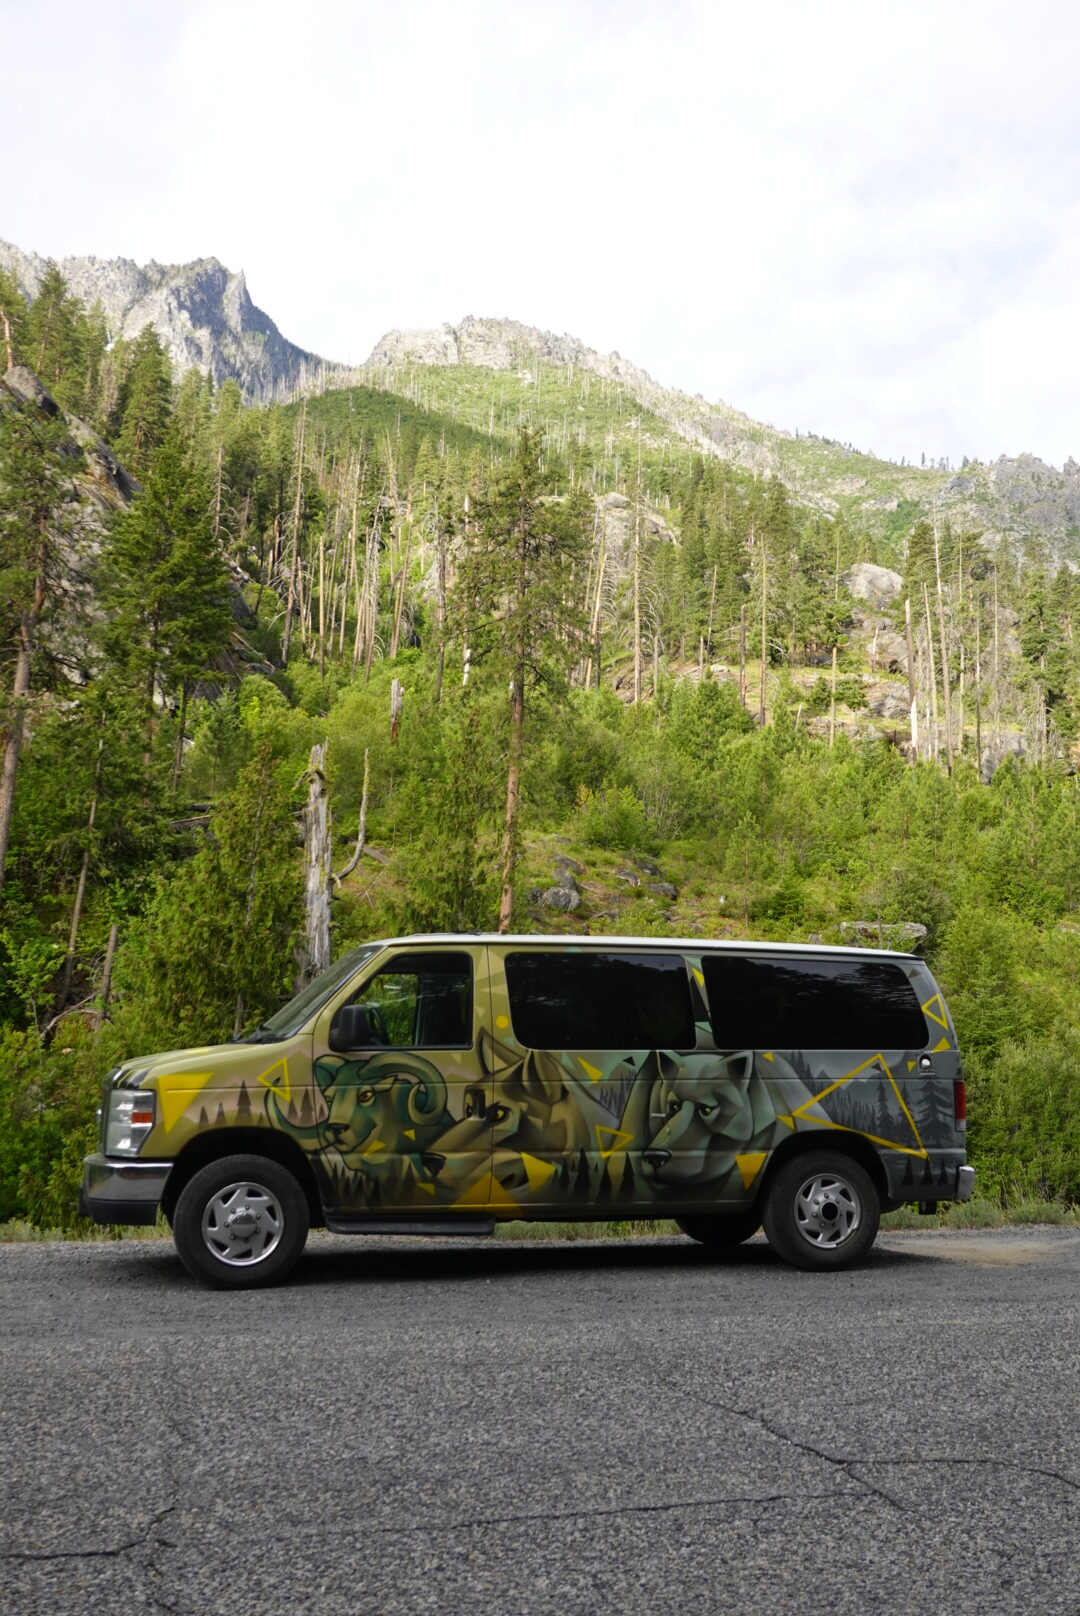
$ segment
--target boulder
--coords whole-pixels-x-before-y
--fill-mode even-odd
[[[856,563],[842,575],[842,581],[855,599],[864,600],[873,606],[886,607],[898,598],[903,588],[902,576],[887,568],[868,563]]]
[[[867,707],[876,714],[889,720],[910,719],[910,701],[906,687],[890,684],[880,684],[868,688],[866,695]]]
[[[658,897],[664,897],[670,899],[676,899],[678,895],[677,889],[672,883],[661,881],[647,883],[647,890]]]
[[[1027,756],[1027,746],[1024,738],[1019,734],[1003,735],[998,742],[992,741],[983,747],[979,762],[980,776],[984,784],[989,784],[1001,763],[1009,756],[1021,760]]]
[[[874,661],[879,670],[883,669],[889,672],[906,674],[908,670],[907,646],[905,636],[890,630],[878,630],[868,652],[872,651]]]
[[[643,873],[650,876],[658,877],[661,873],[658,865],[654,862],[646,858],[638,857],[634,857],[631,861],[636,868]]]
[[[574,912],[580,907],[582,899],[579,889],[559,885],[545,890],[541,895],[540,901],[543,906],[552,909],[567,912]]]

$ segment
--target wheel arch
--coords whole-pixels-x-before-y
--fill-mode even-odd
[[[298,1144],[286,1135],[264,1128],[227,1127],[201,1132],[187,1143],[177,1157],[167,1179],[161,1203],[163,1212],[171,1225],[179,1196],[192,1177],[211,1162],[228,1156],[244,1154],[265,1157],[288,1169],[296,1179],[307,1200],[311,1227],[325,1227],[325,1216],[314,1173],[309,1160]]]
[[[860,1165],[869,1175],[878,1194],[882,1211],[895,1204],[890,1200],[887,1176],[880,1154],[863,1135],[841,1129],[815,1129],[793,1135],[773,1150],[756,1197],[756,1206],[763,1207],[774,1179],[781,1169],[798,1156],[824,1151],[846,1156]]]

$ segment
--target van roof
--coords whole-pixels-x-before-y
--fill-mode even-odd
[[[861,958],[872,955],[924,962],[921,957],[906,951],[855,947],[826,944],[769,942],[750,939],[730,939],[646,937],[598,934],[579,935],[561,934],[515,934],[491,932],[413,934],[379,940],[375,946],[386,947],[399,944],[470,944],[577,946],[620,948],[626,947],[694,952],[709,950],[772,952],[784,954],[822,955]]]

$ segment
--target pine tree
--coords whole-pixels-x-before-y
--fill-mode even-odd
[[[51,416],[18,399],[0,384],[0,590],[0,640],[11,659],[11,684],[0,711],[0,743],[4,749],[0,773],[0,889],[3,883],[17,775],[24,737],[41,620],[69,572],[77,542],[79,511],[74,476],[82,458],[68,437],[62,415]]]
[[[119,428],[114,441],[116,453],[126,468],[141,480],[148,470],[154,452],[164,439],[171,411],[172,377],[168,359],[153,327],[147,324],[131,347],[128,368],[118,402]]]
[[[249,1020],[270,1014],[289,987],[294,968],[293,942],[301,911],[301,878],[296,852],[295,804],[268,749],[263,747],[241,775],[236,786],[213,817],[213,838],[178,873],[161,881],[143,921],[135,929],[119,964],[118,984],[127,1002],[127,1014],[148,1046],[219,1041],[236,1035]]]
[[[102,556],[102,593],[106,610],[105,645],[108,653],[142,691],[147,732],[147,765],[152,751],[157,697],[180,697],[182,745],[184,709],[189,688],[225,644],[231,624],[227,579],[220,550],[213,537],[210,488],[204,469],[190,461],[178,431],[170,430],[150,465],[144,491],[114,523]]]
[[[86,322],[81,301],[71,296],[64,278],[56,263],[49,260],[25,322],[24,359],[59,403],[76,410],[82,400],[85,378],[81,324]]]
[[[506,931],[510,923],[519,840],[519,821],[526,721],[540,698],[557,696],[566,690],[570,670],[580,655],[584,616],[571,595],[572,568],[584,555],[591,524],[591,502],[579,492],[561,504],[544,501],[541,469],[542,435],[523,428],[510,464],[477,506],[473,542],[460,570],[460,597],[467,618],[474,664],[486,663],[489,676],[509,686],[508,739],[499,928]]]
[[[17,282],[10,272],[0,267],[0,373],[16,364],[25,363],[24,342],[27,314],[27,305]]]

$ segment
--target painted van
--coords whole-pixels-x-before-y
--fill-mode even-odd
[[[718,1250],[743,1242],[761,1227],[781,1258],[804,1269],[837,1269],[859,1260],[876,1239],[880,1212],[914,1201],[924,1210],[971,1196],[975,1176],[965,1156],[966,1100],[959,1055],[947,1006],[924,961],[902,953],[796,945],[587,937],[442,935],[376,941],[349,953],[241,1042],[132,1059],[110,1073],[102,1107],[100,1152],[85,1159],[82,1210],[100,1223],[151,1223],[162,1208],[188,1271],[210,1286],[245,1287],[280,1280],[297,1261],[312,1225],[349,1233],[490,1234],[499,1219],[583,1220],[673,1218],[688,1236]]]

